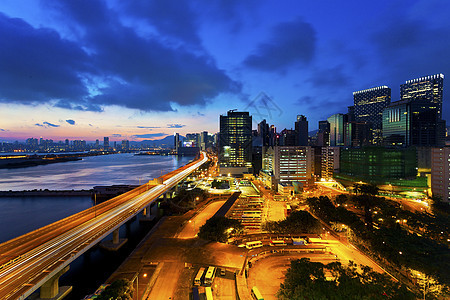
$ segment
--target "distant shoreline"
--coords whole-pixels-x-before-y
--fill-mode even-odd
[[[82,160],[82,157],[103,155],[116,154],[116,152],[89,152],[85,153],[68,154],[64,153],[51,153],[43,155],[32,154],[20,155],[0,155],[0,169],[4,169],[23,168],[49,164],[75,161]]]
[[[16,197],[39,196],[56,196],[54,197],[61,196],[91,196],[91,195],[93,191],[92,189],[88,190],[51,190],[46,189],[42,190],[34,190],[12,191],[0,191],[0,197]]]

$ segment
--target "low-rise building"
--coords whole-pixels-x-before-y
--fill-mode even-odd
[[[441,198],[444,202],[450,202],[450,146],[444,147],[438,147],[432,149],[431,183],[431,188],[433,196],[437,196]]]

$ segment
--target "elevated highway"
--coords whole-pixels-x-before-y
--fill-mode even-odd
[[[199,159],[161,177],[162,184],[153,185],[145,184],[131,191],[76,214],[6,242],[0,245],[0,299],[24,299],[33,293],[37,289],[57,276],[73,261],[151,204],[159,197],[174,187],[186,177],[209,159],[203,151]]]

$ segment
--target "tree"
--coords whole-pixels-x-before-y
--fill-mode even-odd
[[[347,195],[343,194],[338,194],[340,195],[337,195],[335,199],[335,203],[341,205],[345,203],[348,199]]]
[[[415,299],[414,294],[408,291],[405,286],[399,284],[391,280],[388,275],[375,272],[370,268],[365,266],[360,266],[364,273],[357,272],[357,266],[351,261],[347,267],[342,266],[341,262],[333,262],[326,265],[319,262],[311,262],[308,257],[290,262],[292,266],[288,269],[285,280],[281,285],[277,294],[278,298],[283,300],[292,299],[294,300],[299,299],[361,299]],[[329,273],[331,276],[324,275]]]
[[[99,300],[132,300],[132,294],[134,290],[132,286],[132,282],[131,282],[127,279],[121,279],[114,281],[112,284],[105,288],[105,290],[96,298]]]
[[[266,230],[272,233],[287,233],[291,234],[302,233],[321,233],[322,227],[319,221],[312,216],[309,212],[305,211],[293,211],[285,220],[279,221],[268,222],[264,225]]]
[[[208,219],[204,225],[200,227],[199,231],[198,236],[203,239],[220,242],[225,242],[233,235],[238,234],[242,232],[243,228],[242,224],[237,220],[224,217],[213,217]]]
[[[356,184],[353,184],[353,191],[354,191],[357,196],[360,191],[361,193],[361,188],[362,184],[358,183],[354,183]]]
[[[363,194],[367,195],[376,196],[378,193],[379,189],[376,185],[370,184],[362,184],[360,187],[360,192]]]

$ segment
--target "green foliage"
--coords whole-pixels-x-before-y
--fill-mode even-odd
[[[220,242],[226,242],[229,237],[235,234],[239,234],[243,231],[243,227],[239,221],[234,219],[229,219],[225,217],[213,217],[208,219],[204,225],[200,227],[198,236],[203,239]],[[234,229],[230,233],[229,231],[230,227]]]
[[[343,204],[348,201],[348,199],[347,195],[344,194],[340,194],[336,196],[335,200],[336,204],[342,205]]]
[[[264,225],[266,230],[272,233],[289,233],[293,234],[302,233],[319,233],[322,231],[322,227],[319,221],[312,216],[309,212],[303,211],[293,211],[285,220],[279,221],[268,222]]]
[[[450,253],[446,244],[439,243],[441,232],[448,232],[448,218],[434,216],[424,213],[413,213],[399,209],[397,205],[382,198],[376,198],[376,205],[377,217],[383,219],[379,224],[380,229],[374,230],[364,222],[354,213],[341,206],[336,208],[327,197],[307,198],[307,203],[315,214],[326,222],[341,222],[349,226],[359,240],[361,247],[365,248],[373,254],[383,258],[395,265],[415,269],[434,276],[441,282],[445,284],[450,284]],[[429,239],[403,229],[397,220],[407,221],[404,226],[408,229],[421,229],[436,239]],[[366,197],[364,194],[356,197]]]
[[[290,262],[292,266],[288,269],[284,283],[281,286],[277,295],[278,299],[284,300],[311,299],[378,299],[415,299],[414,295],[403,286],[391,280],[388,275],[375,272],[370,268],[362,266],[363,273],[358,273],[356,266],[351,262],[348,267],[343,267],[340,262],[335,262],[325,265],[319,262],[311,262],[308,257]],[[328,279],[325,274],[329,274]]]
[[[228,189],[230,188],[230,184],[229,184],[228,180],[217,180],[215,178],[211,184],[212,189],[213,188],[220,189]]]
[[[105,288],[105,290],[96,298],[99,300],[132,300],[132,294],[134,290],[130,281],[126,279],[121,279],[114,281],[112,284]]]

